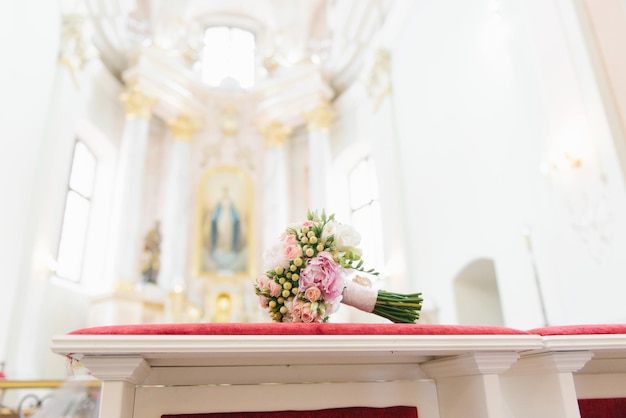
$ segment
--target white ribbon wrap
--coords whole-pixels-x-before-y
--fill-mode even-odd
[[[375,289],[369,288],[356,283],[350,280],[346,280],[346,285],[343,291],[343,296],[342,303],[343,303],[356,308],[362,311],[371,313],[374,309],[378,295],[378,291]]]

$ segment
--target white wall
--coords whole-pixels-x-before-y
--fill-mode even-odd
[[[23,259],[31,257],[27,250],[31,240],[25,233],[32,221],[30,210],[33,199],[33,186],[35,182],[43,133],[43,125],[54,78],[59,29],[59,20],[49,18],[58,15],[56,2],[34,1],[4,2],[0,5],[0,42],[6,58],[0,69],[0,127],[1,134],[0,145],[3,151],[0,155],[0,191],[2,198],[0,209],[0,263],[2,267],[1,293],[3,301],[0,305],[0,359],[6,359],[7,348],[15,343],[9,337],[9,329],[15,323],[14,308],[22,303],[20,296],[24,279],[22,275]],[[12,364],[7,364],[9,371]]]
[[[552,324],[624,321],[624,313],[615,308],[622,302],[624,268],[619,261],[626,244],[624,188],[614,154],[605,152],[613,141],[590,115],[597,105],[586,92],[593,83],[584,51],[576,32],[575,18],[568,1],[496,2],[420,1],[393,51],[394,97],[401,151],[411,244],[412,276],[425,293],[424,297],[439,305],[441,322],[457,322],[451,281],[464,266],[477,258],[489,258],[495,261],[506,325],[523,328],[543,325],[530,257],[522,231],[527,227],[530,231],[538,273],[546,299],[548,320]],[[583,159],[579,169],[541,172],[542,164],[552,153],[560,157],[567,152]]]
[[[3,268],[2,289],[3,302],[0,306],[0,359],[7,362],[7,376],[14,378],[39,378],[63,376],[66,372],[63,359],[49,353],[49,338],[52,334],[67,332],[86,322],[87,314],[86,295],[81,287],[69,287],[51,280],[50,266],[56,256],[74,141],[79,136],[102,161],[96,182],[103,192],[99,201],[93,200],[93,215],[107,222],[107,179],[113,173],[116,142],[123,119],[123,111],[118,100],[119,85],[96,59],[79,76],[79,88],[75,86],[68,69],[57,65],[61,16],[56,4],[44,1],[29,1],[3,5],[0,15],[7,20],[0,25],[4,30],[1,43],[8,56],[16,57],[3,67],[0,79],[2,93],[0,131],[3,137],[0,158],[0,183],[4,202],[0,210],[0,264]],[[106,239],[106,230],[96,221],[96,227],[85,256],[90,259],[89,277],[97,275],[103,262],[99,254]]]

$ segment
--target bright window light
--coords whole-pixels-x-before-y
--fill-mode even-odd
[[[361,247],[363,251],[363,257],[372,266],[384,266],[384,253],[381,212],[377,185],[378,181],[373,162],[368,157],[360,160],[348,174],[349,193],[351,214],[351,224],[361,235]]]
[[[220,26],[206,28],[204,35],[204,47],[202,57],[202,78],[204,82],[212,86],[220,86],[224,81],[234,80],[243,88],[249,88],[254,85],[255,77],[255,37],[251,32],[237,28]]]
[[[75,147],[67,194],[57,260],[57,275],[76,282],[80,281],[84,252],[88,229],[93,187],[96,170],[96,159],[93,153],[82,142],[77,141]]]

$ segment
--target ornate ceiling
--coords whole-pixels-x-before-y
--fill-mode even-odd
[[[277,68],[289,68],[303,62],[310,62],[321,69],[335,92],[340,92],[352,82],[362,66],[363,53],[384,22],[394,4],[394,0],[281,0],[87,0],[79,5],[74,1],[62,0],[62,12],[66,14],[85,14],[93,24],[92,42],[111,71],[119,78],[133,63],[132,59],[142,49],[157,50],[169,59],[193,66],[202,45],[202,32],[206,26],[223,24],[243,27],[255,33],[257,41],[258,81]]]
[[[90,51],[97,51],[101,61],[123,85],[139,89],[149,97],[159,99],[152,112],[166,122],[183,114],[202,125],[210,126],[213,119],[232,119],[232,114],[262,130],[276,121],[293,130],[306,124],[305,114],[321,103],[332,101],[357,80],[364,80],[368,90],[377,82],[372,76],[381,60],[380,46],[387,46],[402,23],[407,8],[415,3],[411,0],[77,0],[59,0],[64,22],[60,59],[72,69],[80,69],[93,55]],[[239,27],[255,34],[255,84],[245,89],[223,77],[221,85],[215,87],[203,81],[201,60],[206,28],[215,26]]]

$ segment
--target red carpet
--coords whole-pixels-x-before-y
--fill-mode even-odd
[[[345,417],[356,418],[419,418],[416,407],[400,406],[395,407],[380,408],[358,407],[329,409],[308,411],[283,411],[261,412],[245,412],[223,413],[190,414],[174,415],[162,415],[162,418],[266,418],[270,417],[283,418],[341,418]]]
[[[139,324],[103,326],[80,329],[69,334],[102,335],[460,335],[529,334],[526,332],[510,328],[491,326],[469,325],[400,324],[319,323],[318,323],[168,323],[164,324]]]

